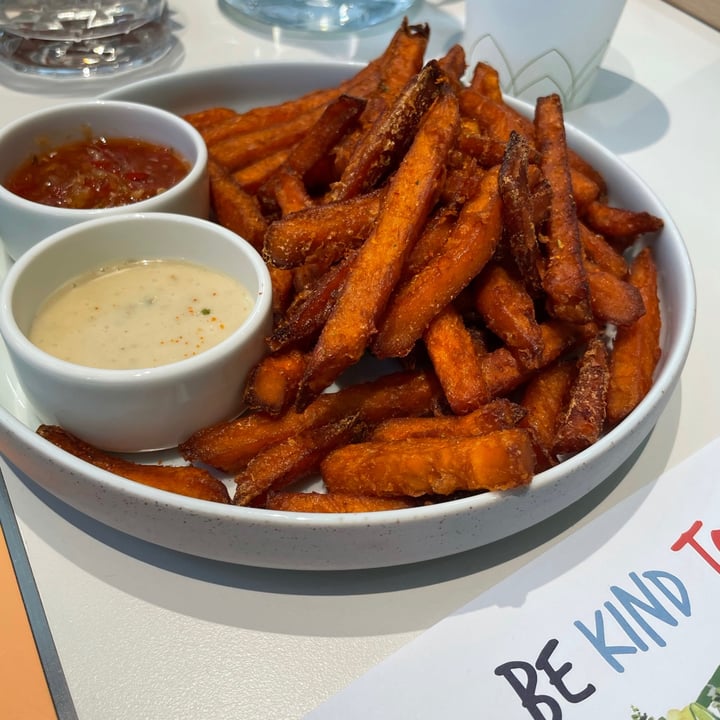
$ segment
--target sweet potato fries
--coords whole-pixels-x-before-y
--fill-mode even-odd
[[[472,493],[523,487],[539,472],[586,448],[631,412],[648,391],[659,356],[660,312],[651,242],[663,221],[642,210],[612,207],[604,177],[567,144],[562,105],[555,94],[537,99],[534,117],[525,117],[504,101],[495,69],[480,62],[465,81],[464,49],[455,45],[444,57],[425,61],[429,27],[404,21],[382,55],[340,85],[246,112],[208,107],[185,117],[203,134],[211,160],[211,192],[216,219],[247,238],[264,255],[273,279],[275,321],[266,356],[250,375],[246,390],[247,412],[235,420],[199,430],[179,447],[184,459],[234,477],[235,504],[308,512],[381,511],[433,503]],[[143,482],[157,482],[58,433],[43,427],[42,435],[98,465]],[[300,481],[321,475],[324,492],[306,492]],[[203,489],[196,496],[223,502],[223,493]],[[165,474],[189,475],[188,468],[161,468]]]

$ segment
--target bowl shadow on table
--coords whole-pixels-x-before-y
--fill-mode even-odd
[[[681,399],[679,384],[658,422],[636,451],[611,475],[587,495],[554,516],[513,536],[512,541],[502,540],[449,557],[402,566],[354,571],[294,571],[249,567],[198,558],[140,540],[95,521],[62,502],[15,469],[29,491],[50,509],[97,542],[96,552],[87,553],[65,533],[53,534],[52,523],[33,522],[22,515],[22,506],[16,504],[16,511],[54,550],[95,577],[145,601],[191,617],[252,630],[301,635],[344,636],[415,631],[438,620],[488,589],[476,574],[497,567],[504,578],[549,544],[597,511],[611,493],[623,497],[644,486],[638,478],[657,478],[664,472],[679,422]],[[423,607],[413,614],[402,600],[402,592],[423,591]],[[638,493],[621,520],[629,518],[650,489],[646,487]],[[553,569],[558,575],[582,559],[569,555],[565,566]],[[157,569],[165,573],[167,582],[158,583]],[[533,588],[527,588],[512,601],[521,604],[524,594]],[[398,601],[388,602],[388,593],[398,594]],[[460,585],[448,593],[447,582]],[[132,564],[132,571],[118,570],[124,565]],[[642,471],[628,475],[639,464]],[[198,591],[197,581],[208,586]],[[203,595],[203,602],[197,602],[198,592]],[[366,612],[370,605],[377,611]]]
[[[670,118],[668,110],[662,100],[645,87],[626,75],[601,68],[593,84],[588,102],[580,107],[567,113],[567,121],[593,138],[615,154],[621,155],[641,150],[654,144],[666,134],[670,126]],[[604,103],[613,101],[621,95],[625,96],[621,106],[614,105],[611,111],[605,111]]]

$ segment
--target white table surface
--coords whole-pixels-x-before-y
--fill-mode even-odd
[[[568,114],[567,119],[618,153],[654,188],[676,221],[686,241],[696,274],[699,303],[695,339],[680,385],[638,458],[576,506],[513,538],[454,557],[411,566],[370,571],[323,574],[255,569],[193,559],[125,536],[76,513],[15,476],[3,463],[7,484],[77,715],[81,720],[247,718],[296,719],[447,614],[518,569],[585,522],[702,447],[720,432],[720,387],[716,372],[720,341],[717,318],[720,301],[720,179],[720,33],[658,0],[629,0],[587,106]],[[239,63],[298,59],[367,60],[379,54],[397,24],[335,40],[274,36],[229,20],[212,1],[171,0],[179,43],[169,58],[149,74]],[[0,72],[0,124],[48,104],[103,91],[101,83],[37,85],[5,69]],[[436,0],[418,4],[409,17],[431,23],[429,56],[440,55],[462,32],[464,3]],[[136,80],[140,75],[128,75],[112,83]]]

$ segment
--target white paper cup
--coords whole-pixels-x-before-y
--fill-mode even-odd
[[[533,103],[537,97],[557,93],[562,99],[564,108],[568,110],[580,106],[587,98],[601,62],[605,55],[626,0],[470,0],[466,5],[466,20],[464,44],[471,69],[478,61],[487,62],[498,70],[503,91],[507,94]]]

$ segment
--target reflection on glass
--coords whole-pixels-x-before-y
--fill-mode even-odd
[[[155,61],[167,53],[173,43],[168,25],[166,0],[127,0],[123,3],[112,0],[46,0],[42,3],[26,0],[0,0],[0,58],[18,71],[40,74],[88,76],[130,69]]]

